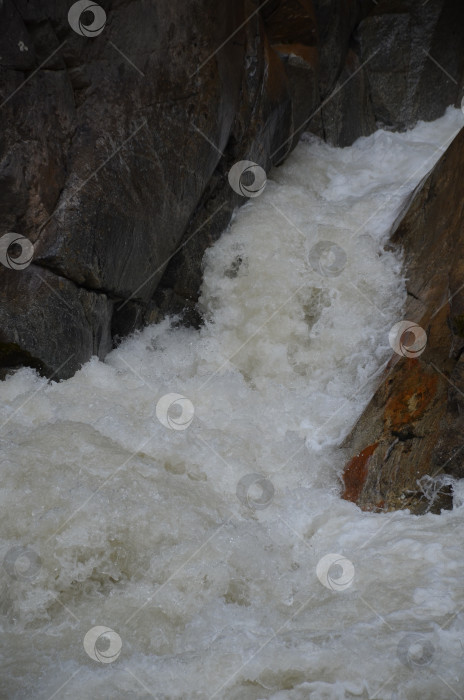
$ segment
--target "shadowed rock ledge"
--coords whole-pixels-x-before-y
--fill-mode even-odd
[[[238,160],[252,160],[267,170],[285,159],[304,130],[311,130],[335,144],[347,145],[383,124],[388,128],[406,128],[420,118],[433,119],[460,96],[464,50],[460,29],[464,26],[463,3],[450,0],[421,1],[321,0],[226,0],[221,3],[211,0],[101,0],[107,22],[100,34],[88,38],[71,29],[67,16],[71,3],[3,0],[0,6],[0,114],[3,123],[0,144],[0,233],[16,232],[34,244],[33,264],[20,271],[0,265],[0,374],[25,364],[57,379],[68,378],[93,355],[103,358],[120,338],[167,313],[183,313],[185,322],[199,323],[196,307],[203,253],[227,226],[234,208],[246,201],[229,188],[226,172]]]
[[[464,176],[464,128],[416,192],[407,212],[392,236],[392,241],[405,249],[408,298],[404,318],[417,324],[427,333],[427,343],[424,351],[407,351],[415,334],[403,338],[407,356],[394,355],[373,398],[344,445],[353,456],[346,466],[343,476],[345,498],[358,504],[362,509],[376,511],[409,508],[413,513],[436,512],[452,506],[452,488],[450,477],[460,479],[464,477],[464,202],[462,191]]]

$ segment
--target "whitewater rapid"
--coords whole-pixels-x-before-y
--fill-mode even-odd
[[[200,304],[207,322],[200,331],[179,327],[170,318],[126,340],[102,362],[92,359],[73,379],[52,384],[23,368],[0,385],[1,561],[1,698],[52,700],[120,699],[339,700],[350,698],[432,700],[464,697],[464,566],[462,554],[464,488],[456,483],[453,511],[416,517],[406,512],[371,514],[340,498],[340,475],[347,457],[338,447],[369,400],[379,373],[391,355],[387,332],[402,318],[406,294],[401,251],[385,247],[393,223],[409,195],[464,124],[463,112],[450,108],[443,118],[400,135],[381,131],[339,150],[306,135],[285,164],[271,172],[265,191],[238,211],[230,227],[206,254]],[[314,262],[320,240],[337,246],[320,268]],[[177,408],[163,414],[166,394],[178,394]],[[113,630],[92,647],[99,632],[86,633],[99,626]],[[338,564],[323,568],[328,554],[337,554]]]

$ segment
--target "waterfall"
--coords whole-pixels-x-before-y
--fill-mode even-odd
[[[306,134],[286,163],[270,173],[264,192],[239,209],[219,241],[206,252],[200,306],[206,322],[199,331],[167,319],[125,340],[103,363],[94,358],[70,380],[52,384],[29,369],[20,369],[1,385],[3,558],[2,584],[3,691],[8,698],[114,698],[288,700],[401,697],[421,700],[453,697],[449,686],[462,693],[463,624],[456,595],[464,577],[461,549],[453,534],[463,523],[463,491],[457,484],[453,511],[415,517],[406,512],[372,514],[340,498],[340,475],[347,457],[338,447],[365,406],[392,351],[388,340],[390,327],[401,320],[406,293],[401,250],[388,246],[391,227],[411,192],[442,154],[444,144],[463,123],[462,111],[450,108],[443,118],[402,133],[379,131],[345,149],[334,148]]]

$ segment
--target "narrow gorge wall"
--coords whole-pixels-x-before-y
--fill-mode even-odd
[[[102,359],[119,338],[169,312],[183,312],[185,323],[199,323],[196,306],[203,252],[227,226],[234,208],[246,200],[231,189],[226,175],[236,161],[251,160],[266,170],[282,162],[306,129],[336,144],[344,146],[382,126],[403,130],[419,118],[434,119],[462,96],[464,6],[458,1],[280,0],[261,2],[227,0],[220,4],[211,0],[104,0],[93,15],[85,12],[86,4],[3,0],[0,4],[0,112],[3,126],[0,142],[0,212],[2,239],[0,274],[0,365],[3,373],[25,363],[56,379],[69,377],[95,353]],[[32,243],[29,259],[14,239]]]
[[[464,479],[464,355],[464,200],[462,194],[464,171],[464,130],[461,131],[426,180],[418,189],[406,213],[399,223],[391,240],[405,249],[408,299],[405,310],[403,326],[398,334],[396,351],[376,393],[345,444],[354,455],[347,465],[344,474],[344,497],[355,502],[365,510],[391,510],[408,507],[413,513],[436,512],[452,506],[451,478]]]

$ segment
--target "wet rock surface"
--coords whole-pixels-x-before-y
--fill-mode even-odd
[[[8,56],[2,56],[2,117],[9,126],[4,137],[1,162],[3,230],[19,232],[35,244],[31,275],[2,267],[0,283],[7,296],[2,307],[1,341],[7,344],[13,340],[61,377],[70,376],[80,365],[68,357],[72,354],[82,363],[96,352],[102,358],[112,345],[106,341],[113,325],[128,332],[136,326],[164,271],[166,261],[181,238],[226,145],[240,97],[241,71],[234,67],[244,62],[243,43],[228,42],[213,61],[206,62],[201,74],[194,72],[211,54],[208,38],[218,46],[244,18],[244,8],[231,3],[215,16],[213,2],[189,2],[188,12],[183,5],[127,2],[106,5],[107,24],[96,37],[81,36],[70,28],[66,10],[53,3],[43,3],[39,12],[26,3],[14,4],[6,1],[0,11],[15,21],[21,41]],[[45,269],[58,278],[40,293],[39,316],[34,281]],[[118,307],[129,297],[139,308],[124,325],[118,317]],[[91,314],[80,314],[82,291],[93,297]],[[67,281],[64,301],[58,288]],[[16,306],[21,308],[21,324],[17,322]],[[35,75],[25,73],[44,63]],[[207,140],[217,143],[216,151]]]
[[[197,325],[202,321],[196,306],[203,253],[226,228],[235,207],[247,200],[230,189],[226,175],[235,161],[252,160],[267,170],[283,161],[305,129],[345,146],[376,129],[379,121],[391,128],[405,128],[419,118],[433,119],[459,97],[464,49],[459,36],[463,3],[439,0],[422,9],[422,3],[318,0],[278,0],[217,3],[207,0],[136,3],[132,0],[102,2],[106,22],[91,38],[70,28],[67,5],[6,0],[0,6],[0,112],[4,126],[0,143],[0,232],[16,232],[34,244],[33,262],[25,271],[0,265],[0,365],[4,372],[26,363],[57,379],[70,377],[93,353],[103,358],[118,339],[167,313],[181,313],[185,322]]]
[[[366,510],[393,510],[399,508],[409,508],[413,513],[436,512],[452,506],[452,479],[464,478],[464,377],[463,362],[464,336],[464,261],[462,253],[464,242],[464,202],[462,196],[462,183],[464,175],[464,130],[462,130],[416,193],[391,240],[405,249],[408,299],[404,317],[412,322],[399,339],[398,352],[394,355],[373,398],[345,443],[351,457],[343,474],[344,488],[343,496]],[[424,350],[420,328],[428,335]]]
[[[360,24],[355,33],[355,39],[359,47],[359,53],[367,78],[369,95],[376,121],[387,128],[405,129],[415,124],[418,119],[431,120],[438,118],[445,107],[456,102],[458,85],[463,73],[464,63],[464,46],[461,29],[464,25],[464,5],[456,0],[439,0],[425,3],[402,0],[387,0],[379,4]]]

